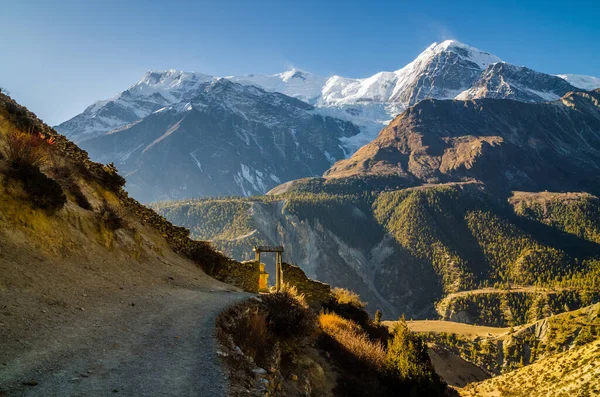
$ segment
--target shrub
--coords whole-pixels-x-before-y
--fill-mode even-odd
[[[340,329],[344,329],[350,331],[354,331],[358,332],[362,330],[359,325],[352,321],[344,318],[334,313],[321,312],[318,318],[319,327],[328,334],[333,333]]]
[[[54,177],[71,193],[74,198],[76,203],[82,208],[88,210],[92,210],[92,207],[87,198],[83,193],[80,187],[77,183],[73,178],[72,174],[68,167],[54,167],[52,170]]]
[[[331,301],[323,305],[329,311],[334,312],[345,318],[349,319],[360,325],[363,329],[368,330],[371,326],[371,322],[368,314],[365,310],[366,304],[361,300],[359,295],[349,290],[341,288],[334,288],[332,291],[332,296]]]
[[[73,196],[78,206],[86,210],[92,210],[92,207],[86,196],[83,193],[79,185],[75,181],[71,180],[69,182],[68,188],[70,192]]]
[[[387,357],[387,364],[392,370],[397,371],[401,378],[415,380],[429,379],[435,372],[429,358],[426,345],[420,337],[409,329],[406,322],[403,317],[394,326],[392,339],[388,342]]]
[[[126,180],[122,176],[118,174],[118,171],[116,167],[113,163],[103,166],[103,172],[102,176],[101,181],[105,187],[112,191],[116,192],[125,186]]]
[[[267,324],[266,314],[263,307],[255,301],[247,301],[235,305],[225,310],[216,319],[217,337],[222,344],[231,348],[239,347],[245,356],[251,357],[256,364],[265,368],[270,365],[268,362],[273,349],[273,344],[272,337],[268,329]]]
[[[350,305],[355,307],[359,309],[365,309],[366,303],[360,300],[360,296],[356,293],[347,289],[341,288],[332,288],[332,294],[335,300],[338,304],[345,305]]]
[[[232,336],[234,341],[246,355],[252,357],[255,362],[260,363],[264,362],[266,357],[266,353],[269,349],[270,341],[266,315],[257,308],[249,308],[246,312],[244,317],[235,322],[234,328],[230,330]]]
[[[380,325],[381,323],[382,316],[382,312],[380,310],[376,310],[375,315],[374,321],[376,325]]]
[[[269,329],[275,337],[284,340],[307,337],[313,332],[315,323],[313,314],[304,300],[303,296],[297,294],[294,288],[285,287],[279,292],[266,295],[262,298],[267,310],[267,324]]]
[[[210,242],[202,241],[194,241],[194,245],[189,253],[189,257],[197,264],[201,267],[204,272],[210,275],[214,275],[217,271],[222,260],[225,259],[222,254],[216,251]]]
[[[13,168],[8,175],[19,180],[23,183],[24,190],[27,194],[32,205],[37,208],[43,209],[50,213],[53,213],[61,209],[67,201],[67,200],[60,185],[54,180],[46,176],[37,165],[28,165],[23,163],[17,168]]]
[[[127,223],[123,216],[122,210],[116,207],[112,206],[105,202],[100,211],[99,215],[102,222],[107,228],[114,231],[123,228],[127,226]]]
[[[10,166],[16,169],[23,167],[35,167],[41,165],[46,156],[46,152],[44,149],[44,141],[38,134],[22,132],[16,130],[12,130],[7,133],[4,147],[5,155]]]

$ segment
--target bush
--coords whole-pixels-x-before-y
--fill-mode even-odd
[[[366,303],[360,300],[360,296],[356,293],[347,289],[341,288],[332,288],[332,294],[335,300],[338,304],[345,305],[350,305],[355,307],[359,309],[365,309]]]
[[[371,326],[371,321],[368,314],[365,310],[366,304],[361,300],[359,295],[349,290],[341,288],[334,288],[332,291],[332,297],[330,301],[324,305],[325,309],[338,314],[343,317],[351,320],[360,325],[363,329],[368,330]]]
[[[75,181],[70,180],[69,182],[68,189],[75,199],[75,201],[78,205],[80,207],[86,210],[91,210],[93,209],[90,203],[87,198],[83,193],[79,185]]]
[[[77,183],[73,178],[71,170],[67,167],[55,167],[52,169],[52,173],[57,180],[71,193],[74,198],[76,203],[82,208],[88,210],[92,210],[92,207],[87,198],[83,193],[80,187]]]
[[[266,357],[266,353],[270,347],[270,340],[265,313],[260,312],[258,308],[252,308],[247,311],[245,317],[238,320],[230,331],[234,341],[240,348],[245,355],[252,357],[255,362],[259,363],[263,363]]]
[[[27,133],[16,130],[12,130],[7,133],[4,146],[5,156],[11,168],[9,172],[9,176],[21,181],[24,189],[34,207],[42,209],[52,213],[61,209],[66,202],[66,198],[60,185],[55,181],[47,176],[40,170],[40,166],[44,161],[46,157],[46,152],[44,148],[45,142],[43,138],[39,135],[34,133]]]
[[[313,314],[306,303],[302,295],[298,295],[296,289],[285,286],[280,292],[266,295],[262,298],[267,310],[267,324],[269,329],[275,337],[281,340],[286,340],[306,337],[310,335],[314,330],[315,323]]]
[[[109,230],[116,230],[127,227],[127,223],[123,216],[124,216],[122,210],[116,207],[112,206],[107,203],[105,203],[100,211],[99,215],[102,222]]]
[[[101,181],[105,187],[112,191],[117,192],[123,188],[126,184],[126,180],[122,176],[118,174],[118,171],[116,167],[113,163],[103,166],[103,173],[101,179]]]
[[[44,141],[38,134],[21,132],[22,131],[12,130],[7,133],[4,147],[5,155],[10,166],[16,169],[23,167],[35,167],[42,164],[46,156],[46,152],[44,149]]]
[[[33,206],[47,211],[53,213],[61,209],[67,201],[66,197],[61,187],[58,183],[41,172],[40,168],[35,165],[28,165],[22,164],[17,168],[13,168],[9,175],[16,179],[20,180],[23,184],[24,191],[27,193],[30,201]]]
[[[219,266],[225,258],[222,254],[216,251],[210,242],[202,241],[194,241],[194,245],[189,254],[190,259],[200,266],[205,273],[209,275],[214,275],[218,270]]]
[[[272,337],[268,329],[267,324],[266,314],[262,306],[255,301],[247,301],[235,305],[227,309],[218,316],[216,321],[217,331],[217,337],[222,344],[231,348],[239,347],[245,356],[251,357],[257,365],[267,368],[269,359],[273,350],[273,344]]]

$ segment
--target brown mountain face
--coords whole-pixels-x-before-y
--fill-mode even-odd
[[[328,179],[355,176],[397,177],[412,183],[439,183],[463,181],[476,179],[496,188],[563,191],[574,190],[597,192],[600,179],[600,165],[597,161],[600,155],[600,90],[586,92],[570,92],[554,103],[525,103],[507,100],[481,99],[466,101],[425,100],[405,111],[383,129],[375,140],[355,153],[351,158],[339,161],[323,175]]]

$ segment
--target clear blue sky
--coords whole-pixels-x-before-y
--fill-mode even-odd
[[[322,75],[338,74],[349,77],[364,77],[382,70],[396,70],[410,61],[432,42],[451,38],[496,54],[505,61],[549,73],[570,73],[600,76],[600,1],[559,2],[547,1],[409,1],[262,0],[244,1],[214,0],[195,1],[81,0],[0,0],[0,85],[8,89],[13,97],[51,124],[59,123],[78,113],[94,101],[114,95],[136,81],[149,69],[180,69],[202,72],[219,76],[250,73],[276,73],[293,66]]]

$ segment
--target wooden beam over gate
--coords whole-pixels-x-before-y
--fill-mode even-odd
[[[253,249],[254,252],[284,252],[284,250],[283,246],[254,246]]]

